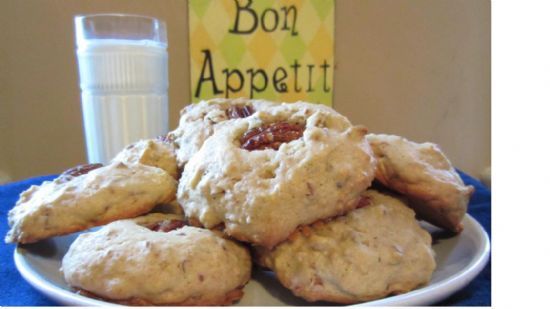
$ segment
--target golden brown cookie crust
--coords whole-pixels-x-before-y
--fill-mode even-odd
[[[165,306],[228,306],[240,300],[244,294],[243,287],[230,291],[223,296],[218,298],[208,299],[196,299],[192,298],[176,303],[153,303],[147,300],[139,298],[133,298],[125,300],[106,299],[88,291],[76,288],[75,291],[79,294],[88,297],[108,302],[117,303],[122,305],[133,306],[156,306],[160,305]]]
[[[430,143],[417,144],[399,136],[379,134],[368,134],[368,138],[378,162],[376,173],[376,179],[385,186],[406,196],[411,202],[410,204],[421,218],[439,227],[458,233],[462,231],[462,219],[466,212],[469,200],[475,189],[471,186],[465,186],[462,180],[455,170],[450,162],[437,145]]]

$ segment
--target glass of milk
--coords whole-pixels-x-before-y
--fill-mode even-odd
[[[121,14],[97,14],[98,15],[75,16],[75,23],[78,65],[79,71],[83,117],[88,159],[90,163],[107,163],[126,146],[141,139],[152,138],[166,134],[168,130],[168,63],[166,27],[162,21],[151,17]]]

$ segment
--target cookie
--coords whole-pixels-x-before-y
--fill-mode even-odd
[[[281,283],[296,295],[310,301],[327,301],[346,304],[367,301],[406,292],[428,283],[436,266],[429,233],[421,228],[415,218],[414,212],[399,200],[369,189],[364,196],[367,200],[366,205],[327,222],[319,222],[307,227],[303,227],[290,238],[273,249],[257,248],[257,258],[261,264],[273,270]]]
[[[167,139],[175,145],[178,165],[181,169],[187,162],[200,148],[206,139],[212,135],[216,129],[232,119],[237,119],[249,117],[257,111],[268,107],[274,104],[270,102],[261,100],[252,100],[243,98],[235,99],[224,99],[219,98],[188,105],[181,112],[178,128],[168,133]]]
[[[198,222],[203,226],[209,228],[220,225],[228,235],[240,240],[268,247],[272,247],[287,238],[298,226],[344,213],[355,208],[360,195],[371,183],[374,177],[375,161],[366,138],[366,128],[352,126],[348,119],[328,107],[307,103],[277,104],[259,111],[246,118],[233,119],[218,128],[204,143],[198,152],[187,162],[178,187],[178,200],[190,222]]]
[[[32,186],[21,194],[15,206],[8,214],[8,221],[10,228],[5,238],[5,242],[30,243],[54,236],[67,234],[121,219],[135,217],[150,211],[155,205],[172,201],[175,197],[177,182],[169,175],[161,169],[140,164],[128,165],[118,162],[107,166],[94,169],[84,174],[77,174],[69,175],[65,173],[53,181],[47,181],[38,186]]]
[[[183,226],[182,217],[177,215],[151,214],[143,217],[113,222],[94,232],[82,234],[73,242],[62,261],[62,270],[65,280],[71,287],[88,295],[114,302],[132,305],[171,305],[175,306],[198,305],[228,305],[241,298],[243,286],[249,281],[251,272],[251,258],[247,249],[233,241],[222,237],[211,231],[189,226]]]
[[[161,168],[177,180],[179,176],[178,168],[176,162],[175,150],[171,144],[155,139],[151,139],[147,140],[142,140],[128,146],[121,151],[112,161],[115,162],[122,162],[126,164],[136,164],[138,163]]]
[[[466,186],[453,167],[451,163],[438,146],[432,143],[416,143],[395,135],[369,134],[367,138],[370,143],[378,162],[376,174],[376,179],[385,186],[402,194],[409,198],[413,208],[421,218],[439,227],[458,233],[462,231],[463,227],[461,222],[467,210],[469,200],[474,191],[473,186]]]

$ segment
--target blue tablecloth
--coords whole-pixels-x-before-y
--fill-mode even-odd
[[[7,245],[2,240],[0,254],[0,306],[50,306],[57,305],[33,289],[19,274],[14,265],[13,258],[14,244]],[[491,261],[484,269],[468,286],[437,305],[448,306],[491,306]],[[485,229],[491,236],[491,192],[478,181],[464,173],[460,173],[465,183],[475,186],[476,191],[471,200],[468,211]],[[0,186],[0,236],[4,236],[8,230],[7,219],[7,213],[13,206],[17,200],[20,193],[31,185],[55,178],[54,175],[33,178],[22,181]]]

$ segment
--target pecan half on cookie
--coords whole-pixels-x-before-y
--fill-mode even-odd
[[[278,150],[281,144],[286,143],[301,138],[305,128],[303,125],[286,123],[285,121],[268,125],[264,125],[256,128],[251,129],[244,133],[240,140],[241,144],[241,148],[251,151],[254,150],[262,150],[268,148]]]

